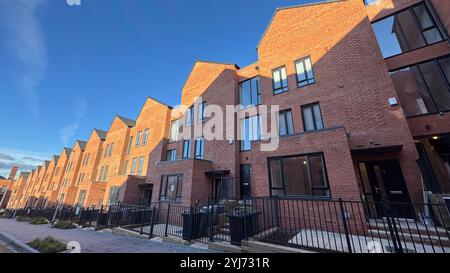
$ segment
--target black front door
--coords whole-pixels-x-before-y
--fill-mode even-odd
[[[394,216],[412,218],[411,208],[406,204],[411,202],[404,178],[402,172],[400,164],[398,160],[386,160],[382,161],[359,162],[359,168],[365,199],[369,204],[369,208],[368,208],[370,216],[375,217],[386,216],[386,209],[381,204],[382,201],[388,201],[393,203],[390,213]]]
[[[240,188],[241,198],[247,197],[246,198],[251,196],[251,188],[250,184],[251,176],[251,165],[249,164],[241,164],[240,167]]]

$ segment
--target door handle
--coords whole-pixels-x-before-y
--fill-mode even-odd
[[[375,192],[378,194],[380,194],[380,188],[379,187],[375,187]]]

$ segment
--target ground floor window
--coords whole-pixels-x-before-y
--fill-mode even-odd
[[[119,193],[120,187],[116,186],[111,186],[109,192],[109,205],[112,205],[118,202],[119,198]]]
[[[320,154],[312,154],[289,156],[269,158],[268,160],[269,172],[269,182],[272,196],[306,196],[329,197],[330,195],[329,183],[328,182],[323,154],[319,153]]]
[[[166,175],[162,177],[160,191],[160,200],[173,201],[181,201],[182,193],[182,175]]]
[[[79,194],[78,202],[76,202],[80,205],[83,205],[84,203],[84,202],[86,195],[86,190],[81,190]]]

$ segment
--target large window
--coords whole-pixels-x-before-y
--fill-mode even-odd
[[[85,200],[86,194],[86,190],[81,190],[79,194],[78,200],[77,203],[78,205],[83,206]]]
[[[269,170],[269,175],[271,194],[274,196],[306,196],[329,197],[330,193],[323,156],[322,154],[308,154],[310,155],[292,156],[277,158],[268,158]]]
[[[282,136],[286,135],[290,135],[294,133],[293,124],[292,111],[290,110],[286,110],[284,111],[280,111],[279,114],[279,121],[278,123],[279,135]]]
[[[178,140],[179,132],[179,120],[173,120],[175,121],[171,121],[170,125],[170,129],[169,142],[174,142]]]
[[[261,104],[261,98],[259,84],[259,77],[254,77],[254,78],[244,81],[239,84],[239,102],[243,107],[247,107]]]
[[[431,61],[391,72],[391,77],[393,81],[403,109],[407,117],[449,111],[450,107],[450,57],[445,58]]]
[[[148,142],[149,133],[149,129],[148,128],[144,130],[143,139],[142,146],[145,146]]]
[[[261,121],[260,116],[251,116],[253,117],[248,117],[240,121],[240,138],[241,136],[240,147],[241,151],[247,151],[252,149],[252,144],[251,146],[252,141],[259,140],[260,140],[261,136]]]
[[[162,177],[160,191],[160,200],[171,201],[181,201],[182,193],[182,175],[167,175]]]
[[[374,31],[384,57],[388,57],[413,50],[428,45],[441,41],[445,38],[436,23],[436,21],[424,2],[420,4],[413,6],[396,14],[381,20],[373,24]]]
[[[324,128],[321,112],[319,103],[315,103],[313,104],[312,104],[301,106],[302,114],[303,121],[304,131],[312,131],[322,129]]]
[[[194,108],[192,105],[191,108],[190,106],[186,112],[185,123],[186,121],[186,126],[188,126],[192,125],[194,116]]]
[[[204,122],[206,119],[206,107],[207,105],[205,101],[204,101],[198,104],[197,121],[199,123],[200,123]]]
[[[111,188],[110,186],[109,195],[108,203],[109,205],[113,205],[115,204],[119,201],[119,197],[120,187],[116,186],[112,186]]]
[[[142,133],[142,131],[140,131],[137,133],[135,147],[139,147],[140,145]]]
[[[288,91],[288,83],[286,70],[285,66],[272,70],[273,82],[273,94],[277,94]]]
[[[311,84],[315,82],[314,76],[311,59],[310,57],[305,57],[307,58],[300,59],[295,62],[296,71],[297,87],[302,87]]]
[[[130,154],[133,141],[133,136],[130,136],[128,145],[127,150],[127,155],[128,155]]]
[[[115,143],[111,143],[109,150],[109,154],[108,157],[111,157],[113,153]]]
[[[109,144],[107,144],[105,150],[104,149],[104,153],[103,157],[106,158],[108,156],[109,150]]]
[[[137,175],[142,175],[144,164],[144,157],[140,157],[139,159],[138,170]]]
[[[195,141],[195,158],[198,159],[204,159],[204,146],[205,142],[204,138],[197,138]]]
[[[172,150],[167,150],[166,159],[166,161],[172,161],[176,160],[176,150],[174,149],[170,149]]]
[[[138,158],[134,158],[133,157],[132,162],[130,173],[132,175],[134,175],[136,171],[137,159]]]
[[[192,140],[184,140],[183,143],[183,154],[182,158],[185,159],[189,158],[190,157],[191,141]]]

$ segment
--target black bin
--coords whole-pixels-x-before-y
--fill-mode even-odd
[[[208,214],[206,213],[182,213],[183,221],[183,227],[182,238],[185,240],[191,240],[207,236],[208,220]],[[190,225],[190,220],[192,221]]]
[[[247,236],[253,236],[259,232],[259,218],[260,212],[252,212],[245,215],[241,211],[241,213],[228,214],[230,227],[231,244],[240,246],[242,241],[245,237],[244,221],[244,217],[246,218],[246,230]]]

